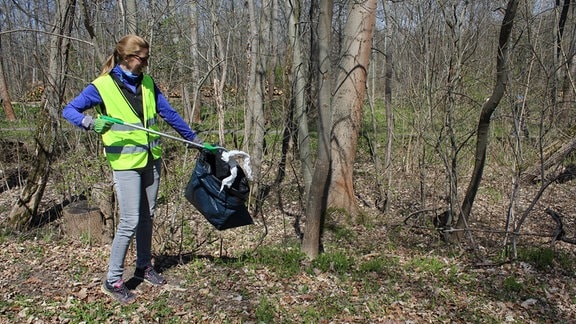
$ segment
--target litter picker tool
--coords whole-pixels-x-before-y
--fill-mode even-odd
[[[200,149],[204,149],[212,153],[214,153],[223,148],[218,146],[214,146],[207,143],[201,144],[186,140],[182,138],[174,136],[164,133],[133,124],[126,123],[122,120],[117,118],[110,117],[105,115],[100,115],[98,118],[111,122],[115,124],[123,125],[144,131],[161,136],[165,137],[185,143],[193,146]]]

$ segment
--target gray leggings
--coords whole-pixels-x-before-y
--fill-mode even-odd
[[[151,247],[153,220],[159,186],[161,158],[149,163],[145,168],[134,170],[113,171],[114,184],[119,204],[120,214],[120,221],[112,244],[107,279],[110,284],[122,279],[126,254],[132,237],[136,234],[136,267],[141,268],[151,265]]]

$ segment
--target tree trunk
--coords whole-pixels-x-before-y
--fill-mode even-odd
[[[137,14],[137,7],[136,0],[126,0],[126,10],[124,20],[125,18],[125,33],[130,34],[138,34],[138,28],[137,23],[138,19]],[[119,1],[119,3],[121,2],[123,1]]]
[[[513,26],[518,4],[517,0],[510,0],[507,5],[506,11],[502,23],[500,31],[496,68],[496,83],[489,99],[483,104],[477,129],[477,138],[474,167],[470,182],[468,186],[458,219],[456,226],[459,229],[465,229],[482,177],[485,163],[489,132],[491,116],[498,105],[506,89],[508,78],[507,61],[509,41]],[[457,232],[457,240],[462,238],[461,232]]]
[[[45,78],[46,87],[43,107],[37,119],[37,126],[35,138],[37,155],[26,183],[17,201],[13,207],[7,220],[7,226],[16,231],[26,230],[31,226],[37,225],[42,221],[37,214],[38,208],[48,181],[51,162],[57,146],[60,123],[59,107],[63,106],[66,78],[66,73],[70,39],[59,35],[70,36],[75,10],[76,0],[63,0],[59,2],[55,29],[52,34],[49,51],[48,72]]]
[[[385,83],[384,100],[386,108],[387,140],[385,159],[385,163],[386,185],[384,193],[384,197],[380,197],[384,200],[382,207],[387,211],[389,206],[388,199],[393,178],[392,155],[393,157],[394,129],[394,111],[392,105],[392,92],[393,72],[392,35],[393,31],[391,26],[389,24],[386,29],[385,52]],[[389,5],[388,2],[384,2],[385,14],[387,25],[391,21],[391,17],[386,9]]]
[[[311,73],[318,73],[318,95],[317,99],[318,111],[318,143],[317,156],[309,196],[307,197],[305,230],[302,245],[302,251],[311,259],[315,259],[320,251],[320,239],[323,226],[323,218],[326,208],[326,195],[329,181],[330,157],[330,137],[332,124],[330,98],[331,100],[331,63],[329,58],[330,50],[331,28],[333,0],[320,0],[319,2],[313,1],[312,6],[316,6],[319,12],[318,17],[317,39],[312,41],[315,46],[311,52],[312,60],[317,62],[318,71],[312,69]]]
[[[252,192],[258,193],[263,152],[263,145],[265,129],[264,121],[264,99],[263,85],[265,74],[265,58],[261,51],[261,44],[267,41],[267,33],[262,30],[269,27],[261,24],[258,28],[259,17],[256,14],[254,0],[248,0],[248,5],[250,16],[250,35],[248,53],[248,59],[250,67],[248,82],[247,101],[248,105],[245,111],[245,135],[244,150],[251,153],[251,159],[253,175],[255,181],[252,187]],[[262,2],[263,7],[268,6],[269,0]]]
[[[561,6],[559,0],[556,0],[556,7],[562,6],[558,20],[558,24],[555,30],[556,34],[555,59],[554,66],[561,66],[565,68],[556,69],[556,82],[554,85],[554,100],[558,100],[556,98],[564,99],[566,92],[564,91],[568,90],[566,81],[570,78],[570,70],[569,65],[570,59],[567,54],[570,50],[563,47],[562,45],[562,41],[564,37],[564,30],[568,16],[571,0],[565,0]],[[570,125],[570,109],[571,103],[564,101],[561,102],[561,107],[566,109],[561,109],[558,115],[558,121],[566,125],[566,126]]]
[[[99,42],[97,38],[96,32],[93,19],[94,14],[91,10],[90,5],[87,1],[88,0],[84,0],[79,3],[81,14],[82,12],[82,18],[83,24],[90,37],[91,42],[94,44],[93,47],[95,54],[99,64],[101,65],[105,62],[107,54],[102,50],[106,46],[99,46]]]
[[[4,72],[3,65],[3,61],[1,58],[5,55],[0,55],[0,97],[7,121],[15,121],[16,119],[15,113],[14,113],[8,88]],[[1,38],[0,36],[0,54],[2,54]]]
[[[190,21],[190,34],[191,46],[190,50],[192,59],[191,65],[191,83],[193,90],[192,96],[188,95],[188,91],[184,91],[183,96],[186,101],[184,104],[184,114],[185,118],[188,123],[201,123],[201,115],[200,110],[201,106],[198,94],[201,85],[199,67],[198,56],[198,5],[197,1],[190,1],[190,10],[191,14]],[[190,106],[190,98],[192,98],[192,105]],[[184,86],[186,90],[188,88]]]
[[[305,104],[306,70],[302,54],[301,38],[301,31],[299,22],[301,13],[301,8],[299,0],[286,2],[287,9],[289,13],[289,34],[292,41],[292,80],[291,109],[293,109],[297,126],[297,144],[301,168],[301,174],[304,187],[304,197],[307,197],[312,181],[312,159],[310,151],[308,121]]]
[[[213,66],[218,67],[212,73],[212,78],[214,94],[218,119],[219,133],[219,142],[221,145],[225,145],[224,130],[225,132],[224,119],[224,107],[223,94],[227,76],[227,62],[225,61],[221,65],[219,60],[226,60],[227,54],[221,35],[216,14],[215,2],[212,2],[211,12],[213,33],[213,47],[216,53],[213,58]]]
[[[266,19],[262,21],[264,28],[267,41],[265,43],[267,45],[263,51],[266,55],[266,59],[262,66],[267,67],[267,80],[266,84],[267,92],[267,96],[266,103],[264,108],[266,129],[270,127],[270,122],[272,119],[272,113],[275,108],[273,105],[274,99],[274,89],[276,89],[276,73],[278,49],[277,38],[276,33],[277,33],[274,22],[278,20],[277,9],[277,0],[269,0],[264,10]]]
[[[343,42],[340,64],[338,68],[340,72],[337,78],[333,109],[333,131],[331,145],[331,182],[327,206],[344,209],[352,216],[358,215],[358,207],[354,192],[354,185],[353,178],[357,141],[362,122],[363,108],[366,91],[366,83],[370,58],[376,10],[376,0],[366,0],[362,2],[354,2],[344,29]]]
[[[545,176],[541,172],[545,171],[564,160],[567,156],[576,150],[576,138],[572,138],[569,142],[565,144],[548,157],[541,163],[535,164],[528,168],[523,172],[521,176],[521,180],[526,183],[531,183],[535,181],[540,175],[544,181]]]
[[[556,42],[556,57],[558,62],[563,68],[556,69],[559,76],[558,81],[560,84],[560,91],[559,95],[562,108],[561,120],[568,125],[573,125],[573,118],[571,114],[574,95],[574,70],[573,66],[574,60],[573,48],[571,53],[570,45],[567,46],[563,45],[564,31],[570,8],[571,0],[564,0],[558,22]],[[559,0],[555,3],[559,6]],[[572,12],[574,11],[574,4],[572,4],[573,9]]]

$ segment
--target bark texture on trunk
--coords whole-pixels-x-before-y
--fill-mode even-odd
[[[333,207],[345,210],[352,216],[357,215],[359,210],[354,191],[354,183],[353,179],[357,142],[362,122],[363,109],[366,92],[366,83],[371,51],[376,9],[376,0],[368,0],[357,2],[352,5],[350,14],[344,30],[341,58],[333,103],[333,125],[331,143],[331,179],[328,203],[328,207]]]
[[[302,250],[310,259],[315,259],[320,252],[321,236],[323,225],[323,218],[326,207],[326,193],[328,186],[328,180],[330,168],[330,145],[331,113],[330,99],[331,95],[330,78],[331,63],[329,59],[330,48],[332,12],[333,4],[332,0],[321,1],[314,4],[318,10],[318,25],[315,45],[311,55],[313,60],[317,62],[316,66],[319,70],[312,70],[311,73],[318,73],[317,83],[318,95],[317,103],[318,109],[318,143],[317,158],[314,169],[311,186],[306,205],[306,217]]]

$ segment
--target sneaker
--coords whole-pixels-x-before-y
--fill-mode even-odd
[[[123,304],[128,304],[132,302],[136,299],[136,295],[129,290],[124,283],[122,279],[113,284],[108,283],[106,279],[101,287],[102,291],[113,298],[117,301]]]
[[[152,266],[148,266],[145,268],[136,268],[134,275],[135,278],[138,279],[148,282],[150,284],[157,286],[161,286],[167,283],[167,281],[157,272],[155,270]]]

